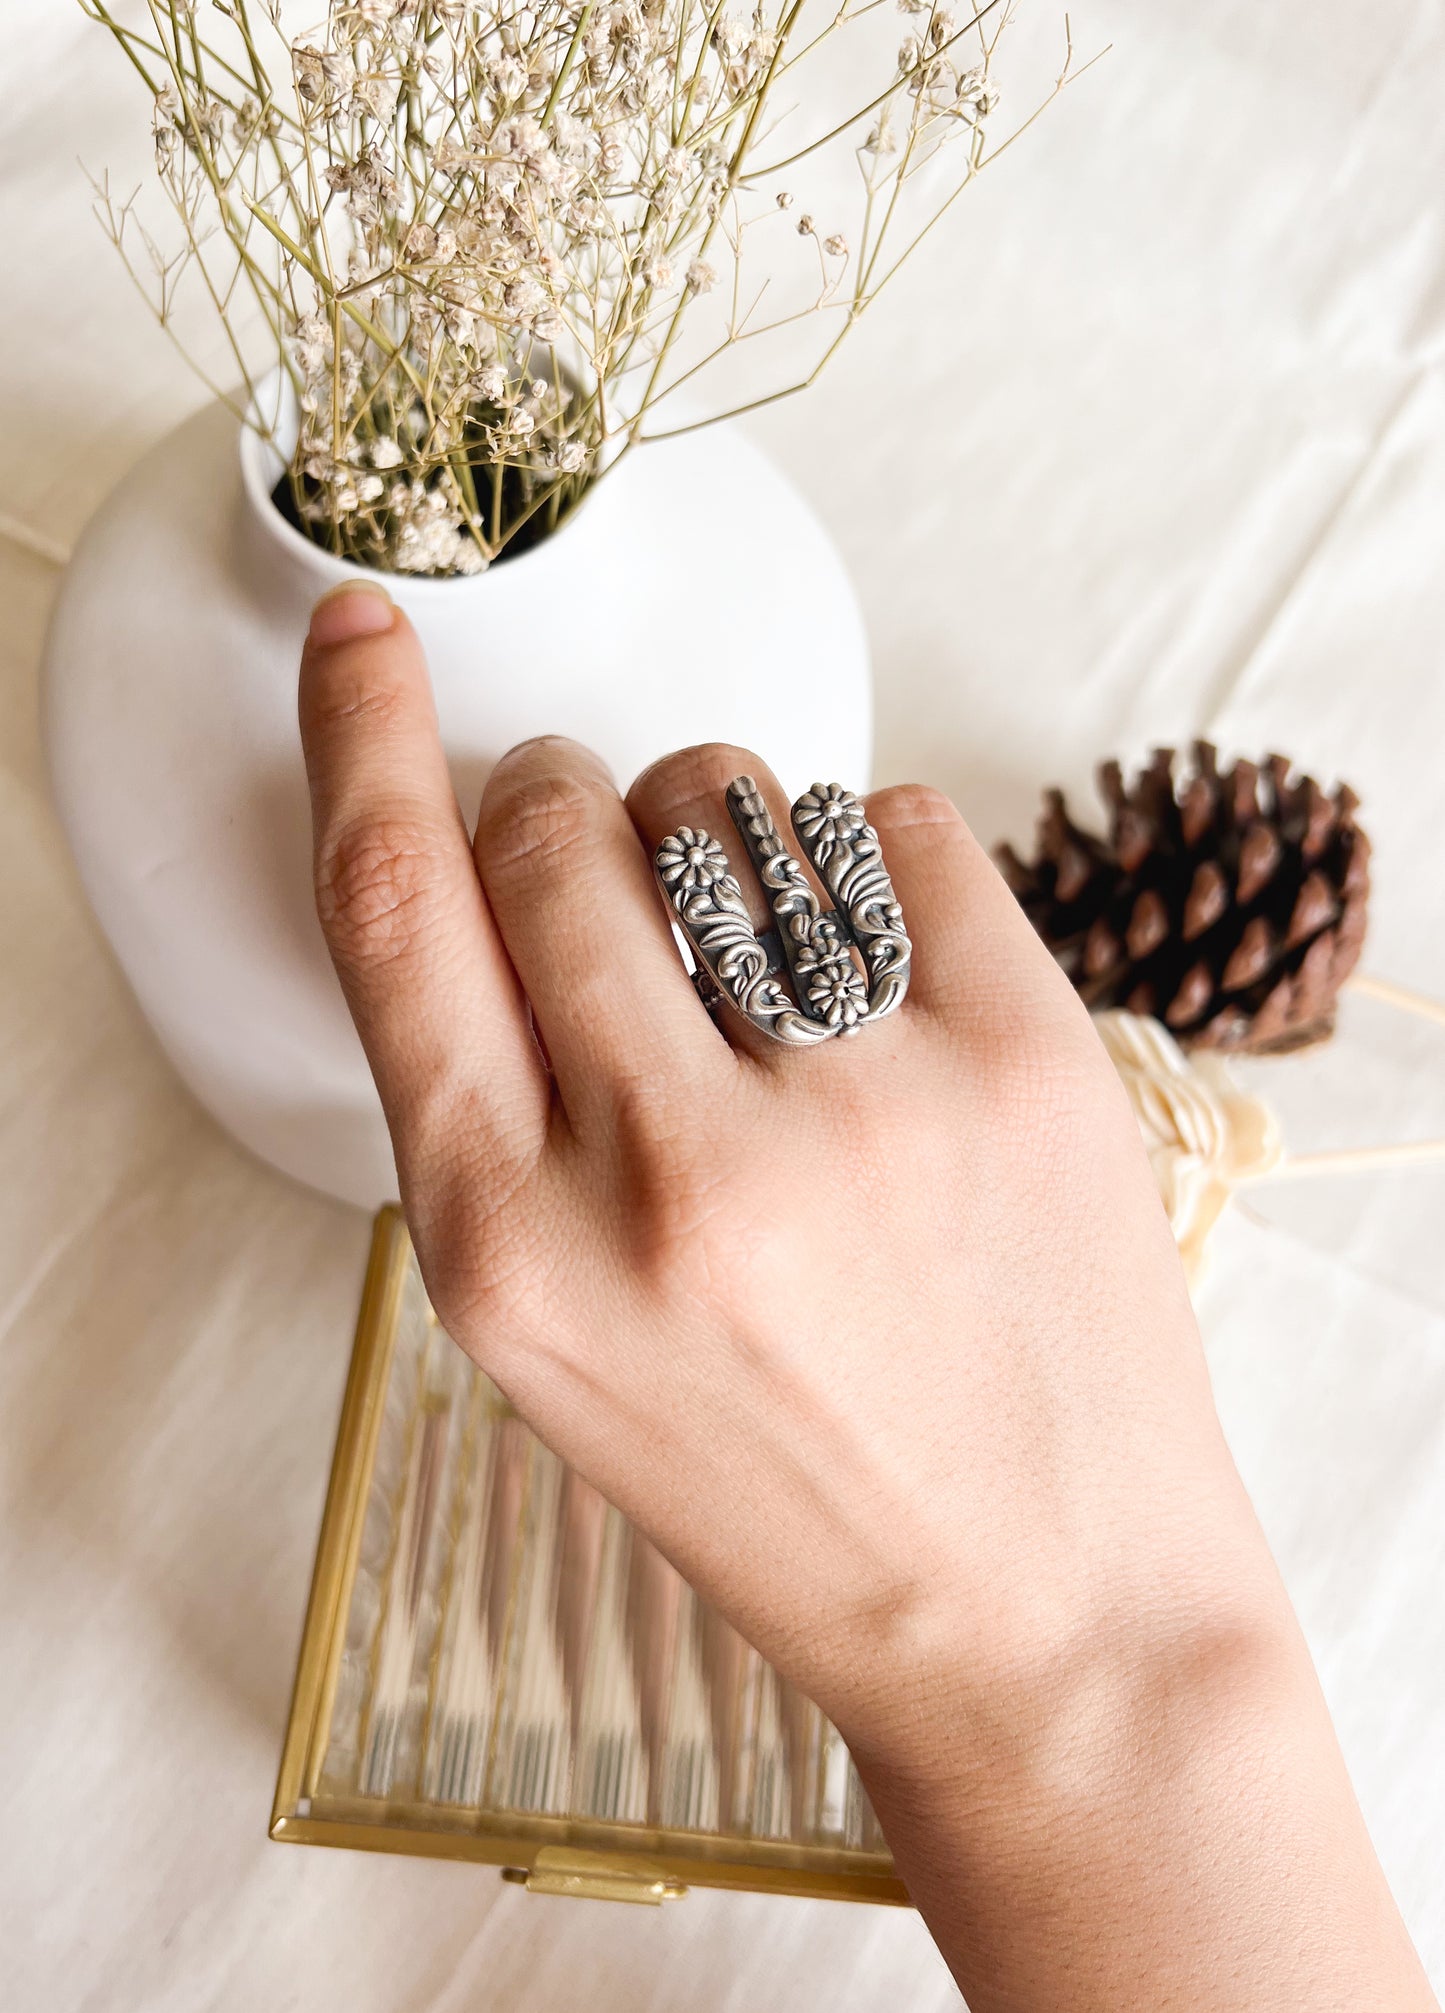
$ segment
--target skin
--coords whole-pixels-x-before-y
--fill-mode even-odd
[[[378,589],[348,587],[318,605],[301,669],[300,722],[313,798],[318,913],[386,1109],[420,1266],[440,1317],[550,1446],[616,1503],[698,1589],[836,1722],[854,1753],[903,1877],[973,2009],[1418,2009],[1435,2005],[1374,1858],[1298,1628],[1222,1436],[1180,1267],[1131,1112],[1088,1018],[952,805],[934,790],[904,785],[867,800],[916,948],[903,1011],[849,1039],[798,1051],[709,1020],[684,973],[649,867],[653,846],[681,823],[726,832],[722,789],[740,771],[756,776],[783,830],[788,804],[759,758],[742,748],[694,747],[652,766],[623,798],[595,755],[559,737],[523,743],[496,764],[469,837],[447,779],[423,657],[409,624]]]

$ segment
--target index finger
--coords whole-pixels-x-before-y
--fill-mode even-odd
[[[425,1166],[448,1156],[459,1126],[481,1131],[486,1150],[475,1158],[505,1181],[508,1168],[535,1156],[545,1134],[551,1091],[527,1018],[525,1001],[486,905],[443,753],[425,661],[411,624],[379,586],[357,582],[334,591],[317,604],[302,659],[298,695],[301,734],[312,798],[316,900],[323,931],[373,1073],[390,1129],[404,1190]]]

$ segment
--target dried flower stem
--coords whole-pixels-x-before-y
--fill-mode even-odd
[[[1445,1159],[1445,1138],[1413,1140],[1350,1148],[1328,1149],[1286,1155],[1277,1168],[1257,1178],[1266,1181],[1286,1180],[1297,1177],[1392,1169]]]
[[[1372,975],[1356,972],[1348,982],[1351,990],[1445,1027],[1445,1004],[1428,996]]]
[[[151,96],[157,174],[178,223],[177,244],[166,250],[98,180],[96,213],[169,335],[184,346],[177,316],[183,289],[198,290],[227,333],[253,425],[260,366],[280,361],[295,405],[294,443],[283,426],[293,515],[316,540],[355,561],[407,572],[469,573],[562,522],[633,445],[764,406],[810,385],[852,326],[973,177],[1010,143],[987,150],[984,136],[998,101],[993,63],[1013,0],[985,0],[960,26],[938,0],[897,0],[916,25],[861,105],[802,145],[759,166],[784,79],[801,81],[815,52],[878,14],[885,0],[758,0],[749,14],[711,0],[330,0],[323,27],[293,41],[273,0],[148,0],[149,33],[122,26],[104,0],[78,2],[113,37]],[[723,411],[656,429],[653,409],[732,350],[828,313],[840,318],[810,370]],[[793,198],[776,177],[824,152],[870,118],[877,122],[856,150],[863,199],[857,234],[785,216]],[[796,246],[759,288],[743,287],[759,232]],[[1073,72],[1069,46],[1055,93]]]

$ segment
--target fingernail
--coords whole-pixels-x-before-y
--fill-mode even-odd
[[[396,608],[386,590],[379,583],[347,580],[327,591],[315,605],[310,619],[309,640],[311,644],[326,648],[387,631],[393,626]]]
[[[560,755],[567,764],[584,762],[588,764],[611,785],[616,786],[612,770],[603,757],[591,748],[569,736],[553,733],[547,733],[530,737],[509,747],[497,760],[496,767],[519,760],[533,760],[553,754]]]

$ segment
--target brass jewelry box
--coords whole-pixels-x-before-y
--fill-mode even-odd
[[[489,1862],[535,1891],[658,1903],[697,1885],[899,1904],[908,1900],[838,1732],[702,1601],[612,1507],[538,1443],[493,1385],[444,1334],[431,1310],[399,1210],[378,1215],[331,1474],[270,1828],[276,1839]]]

